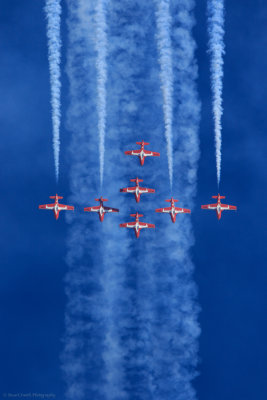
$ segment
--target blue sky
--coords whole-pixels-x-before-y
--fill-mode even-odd
[[[195,243],[191,253],[195,265],[194,280],[198,288],[197,301],[202,310],[199,316],[200,327],[198,376],[193,383],[200,400],[222,399],[235,400],[265,399],[267,395],[266,366],[266,266],[266,230],[264,222],[266,214],[266,186],[265,158],[267,120],[265,95],[267,87],[266,74],[267,60],[265,52],[267,37],[266,21],[267,5],[262,1],[226,1],[226,52],[225,59],[223,132],[221,192],[230,203],[238,206],[238,213],[225,213],[219,223],[214,214],[200,210],[200,205],[209,202],[210,196],[216,194],[216,177],[207,42],[205,2],[198,2],[195,10],[196,24],[193,33],[198,46],[196,53],[199,68],[198,91],[202,106],[199,132],[201,156],[199,161],[197,191],[192,221]],[[55,186],[52,146],[49,75],[48,71],[47,48],[43,2],[29,1],[25,4],[16,0],[2,5],[0,37],[0,83],[2,90],[0,113],[2,136],[0,151],[2,169],[0,174],[2,219],[1,252],[1,334],[0,392],[28,392],[55,393],[58,399],[64,399],[65,384],[62,376],[60,356],[63,350],[62,339],[65,333],[64,318],[66,303],[64,278],[68,269],[66,262],[67,246],[67,235],[71,235],[70,225],[62,218],[56,222],[49,213],[39,212],[37,205],[45,202],[57,189],[67,198],[73,188],[73,172],[70,151],[70,130],[65,128],[70,102],[68,81],[65,67],[67,43],[65,20],[67,9],[63,6],[63,76],[60,184]],[[126,200],[113,200],[119,182],[113,183],[111,170],[105,183],[113,206]],[[144,235],[146,245],[163,229],[174,229],[154,215],[160,229],[155,233]],[[163,123],[151,114],[145,128],[152,128]],[[120,218],[109,219],[107,229],[112,231],[112,223],[117,224],[130,213],[124,211]],[[163,195],[156,200],[162,203],[169,188],[155,181]],[[142,250],[140,243],[132,242],[131,257]],[[92,226],[100,230],[97,237],[109,239],[96,220]],[[135,124],[139,129],[143,128],[142,119],[147,117],[145,109]],[[131,283],[137,277],[133,272],[130,276],[131,296],[136,296]],[[119,180],[127,185],[127,174],[121,173]],[[99,194],[88,188],[90,196],[88,202]],[[86,229],[90,228],[87,216],[82,216]],[[145,181],[149,183],[149,173],[154,171],[150,165]],[[123,165],[130,169],[129,161],[122,160]],[[140,279],[149,279],[145,270]],[[148,210],[149,200],[144,200],[144,207]],[[131,379],[132,389],[139,385]],[[139,293],[146,293],[147,287],[142,287]],[[134,142],[135,134],[131,133],[130,141]],[[152,90],[147,82],[146,93]],[[139,103],[144,105],[148,96]],[[156,88],[154,94],[161,94]]]

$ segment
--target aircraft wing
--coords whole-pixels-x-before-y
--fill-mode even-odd
[[[52,204],[46,204],[44,205],[39,205],[39,209],[46,209],[50,210],[54,209],[54,206],[56,205]]]
[[[128,188],[124,188],[120,189],[120,192],[124,192],[126,193],[129,192],[127,193],[135,192],[136,188],[137,187],[126,187]]]
[[[74,210],[74,207],[72,206],[60,204],[58,204],[59,209],[64,210]]]
[[[204,209],[211,209],[212,210],[217,208],[217,204],[210,204],[206,205],[201,205],[201,208]]]
[[[147,223],[139,222],[139,225],[140,229],[145,228],[155,228],[155,225],[153,224]]]
[[[128,155],[134,155],[139,156],[141,152],[141,150],[133,150],[129,151],[125,151],[125,154]]]
[[[221,208],[224,210],[237,210],[237,207],[232,205],[221,204]]]
[[[167,207],[165,208],[161,208],[154,210],[157,212],[166,213],[170,213],[171,211],[171,207]]]
[[[127,222],[129,223],[124,223],[120,224],[120,227],[130,228],[134,228],[136,224],[135,222]]]
[[[155,193],[155,190],[153,189],[146,188],[140,187],[139,186],[139,190],[143,193]]]
[[[144,150],[145,157],[146,156],[160,156],[160,153],[156,152],[148,151],[149,150]]]
[[[191,211],[192,210],[183,208],[175,207],[175,211],[176,215],[178,213],[191,213]]]
[[[92,206],[94,207],[90,207],[84,208],[84,211],[93,212],[98,212],[100,208],[100,206]]]
[[[108,207],[104,207],[105,212],[119,212],[119,209]]]

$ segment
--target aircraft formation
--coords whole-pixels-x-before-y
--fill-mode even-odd
[[[139,183],[144,181],[138,177],[129,180],[131,182],[135,182],[135,186],[122,188],[119,192],[134,194],[136,203],[140,203],[140,195],[147,193],[155,193],[155,189],[140,186]],[[137,213],[129,215],[136,220],[119,224],[120,228],[129,228],[134,229],[136,237],[139,238],[141,229],[150,228],[155,228],[155,225],[150,223],[142,222],[139,220],[144,215]],[[84,208],[84,212],[94,212],[98,213],[100,221],[103,222],[106,213],[110,213],[119,212],[119,209],[105,206],[103,203],[109,200],[102,197],[95,199],[95,201],[99,202],[99,205]],[[154,211],[158,213],[165,213],[169,214],[173,223],[176,221],[177,214],[186,213],[191,213],[191,209],[176,207],[175,204],[179,200],[172,198],[164,201],[171,203],[169,207],[159,208]],[[217,203],[204,205],[200,205],[202,209],[215,210],[219,221],[221,219],[222,211],[229,210],[237,210],[236,206],[221,203],[221,199],[225,199],[225,196],[218,195],[211,198],[217,199]],[[58,201],[64,197],[56,195],[54,196],[50,196],[50,198],[55,200],[54,203],[50,204],[39,205],[39,209],[43,209],[52,210],[54,213],[55,219],[58,219],[60,211],[74,210],[74,206],[60,204]],[[160,156],[160,153],[146,150],[143,148],[150,143],[142,141],[143,142],[135,142],[142,147],[137,150],[124,151],[126,155],[138,156],[140,161],[141,166],[144,166],[145,158],[149,156],[155,157],[156,156]]]

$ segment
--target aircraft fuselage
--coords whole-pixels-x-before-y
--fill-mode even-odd
[[[99,211],[99,218],[101,222],[103,222],[104,218],[105,211],[103,207],[102,203],[101,203]]]
[[[216,211],[218,220],[222,219],[221,218],[222,208],[221,209],[220,199],[218,202]]]
[[[56,221],[59,217],[59,213],[60,209],[59,211],[58,200],[56,196],[54,210],[54,214]]]

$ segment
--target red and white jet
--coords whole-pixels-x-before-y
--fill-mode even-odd
[[[135,195],[136,202],[139,202],[140,200],[140,195],[144,193],[155,193],[155,190],[153,189],[141,187],[139,186],[139,182],[143,182],[143,180],[138,178],[132,179],[129,180],[132,182],[136,182],[136,186],[132,187],[128,187],[120,189],[120,192],[129,193],[134,193]]]
[[[221,196],[219,193],[218,196],[213,196],[211,197],[217,199],[217,203],[215,204],[201,205],[202,210],[203,209],[216,210],[218,220],[221,219],[221,215],[222,211],[227,210],[237,210],[237,207],[232,205],[223,204],[221,203],[221,199],[225,199],[225,196]]]
[[[53,210],[54,212],[55,219],[57,220],[59,216],[59,212],[63,210],[74,210],[74,207],[72,206],[60,204],[58,201],[59,199],[63,199],[63,197],[59,196],[56,193],[56,196],[51,196],[48,198],[55,199],[55,202],[52,204],[39,205],[39,209],[42,209]]]
[[[84,208],[84,211],[89,212],[96,212],[99,214],[99,218],[101,222],[103,222],[105,213],[115,212],[119,212],[119,209],[109,207],[105,207],[102,203],[108,201],[108,199],[104,199],[101,195],[100,199],[95,199],[95,201],[99,201],[101,205],[97,206],[96,206]]]
[[[156,225],[142,222],[139,221],[140,216],[141,217],[143,217],[143,215],[138,213],[134,214],[130,214],[131,216],[136,218],[134,222],[129,222],[120,224],[120,227],[127,228],[132,228],[135,230],[135,234],[138,239],[140,234],[141,229],[148,228],[155,228],[155,226]]]
[[[173,223],[175,223],[176,219],[176,215],[180,213],[191,213],[191,211],[192,210],[183,208],[175,207],[175,202],[178,202],[178,200],[177,200],[172,197],[171,198],[171,199],[164,200],[167,202],[171,202],[171,207],[161,208],[155,210],[156,212],[161,213],[169,213],[171,217]]]
[[[141,149],[137,150],[125,151],[126,156],[127,155],[130,155],[139,156],[141,166],[143,166],[144,165],[145,157],[150,156],[160,156],[160,153],[156,152],[148,151],[144,149],[145,144],[146,145],[149,145],[149,143],[144,142],[144,140],[141,141],[143,142],[137,142],[135,143],[141,146]]]

